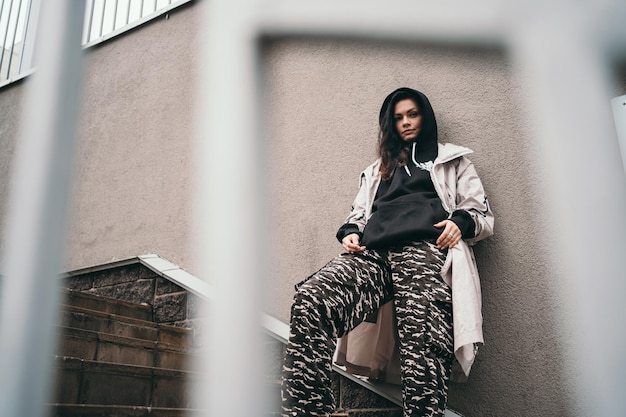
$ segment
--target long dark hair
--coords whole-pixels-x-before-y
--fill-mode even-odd
[[[401,100],[410,99],[416,103],[422,114],[422,128],[417,140],[421,159],[434,159],[437,154],[437,128],[433,110],[427,97],[421,92],[406,87],[402,87],[395,90],[386,97],[381,107],[379,116],[378,153],[381,160],[380,172],[383,180],[389,180],[393,174],[396,166],[406,166],[411,150],[411,144],[404,141],[397,132],[394,114],[396,104]]]

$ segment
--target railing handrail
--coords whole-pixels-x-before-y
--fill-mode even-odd
[[[96,272],[112,268],[131,265],[139,263],[161,277],[206,300],[212,299],[214,295],[213,289],[210,284],[179,267],[179,266],[156,254],[145,254],[134,257],[95,266],[74,270],[62,275],[63,278],[92,272]],[[379,383],[374,382],[352,375],[340,367],[333,365],[334,371],[394,403],[401,406],[402,402],[400,389],[398,385]],[[263,327],[267,334],[281,343],[286,344],[289,336],[289,326],[280,320],[266,313],[262,313],[261,321]],[[447,409],[447,417],[459,416]]]

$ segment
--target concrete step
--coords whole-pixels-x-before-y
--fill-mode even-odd
[[[95,295],[77,291],[66,290],[64,302],[65,304],[90,310],[99,311],[105,313],[114,314],[118,316],[124,316],[147,321],[153,321],[153,312],[152,307],[146,304],[136,304],[111,298]]]
[[[189,370],[195,356],[186,346],[174,345],[156,341],[132,338],[76,328],[60,327],[58,332],[60,341],[58,352],[59,356],[73,357],[91,361],[96,361],[179,370]]]
[[[50,412],[48,417],[190,417],[199,411],[190,409],[168,408],[138,407],[120,406],[84,405],[57,404],[51,404],[49,407]],[[281,417],[281,412],[272,412],[270,413],[264,413],[261,417]]]
[[[62,404],[51,404],[49,407],[49,417],[186,417],[191,416],[194,410],[181,408],[139,407],[135,406],[89,405]]]
[[[172,326],[164,324],[158,324],[150,321],[79,307],[72,305],[65,305],[61,314],[61,325],[67,327],[81,328],[86,330],[90,330],[102,333],[160,342],[183,346],[191,346],[193,334],[191,329]]]
[[[170,408],[188,408],[191,402],[189,386],[197,379],[197,374],[192,372],[150,367],[136,366],[92,361],[68,357],[56,357],[55,364],[56,378],[54,402],[60,404],[127,406]]]

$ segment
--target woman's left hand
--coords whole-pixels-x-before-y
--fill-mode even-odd
[[[449,220],[444,220],[434,225],[434,227],[439,229],[444,228],[442,233],[437,240],[436,243],[439,249],[445,249],[454,247],[461,239],[463,237],[459,228],[453,221]]]

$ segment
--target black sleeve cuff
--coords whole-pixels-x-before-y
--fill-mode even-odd
[[[352,223],[344,223],[339,229],[336,235],[337,240],[341,243],[342,243],[342,241],[345,237],[346,236],[350,234],[357,233],[361,238],[362,234],[357,225]]]
[[[455,210],[450,219],[458,226],[462,234],[462,238],[466,239],[475,237],[475,224],[469,213],[465,210]]]

